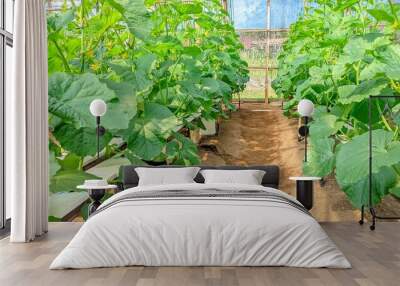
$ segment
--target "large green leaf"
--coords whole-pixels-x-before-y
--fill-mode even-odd
[[[149,12],[144,4],[144,0],[121,0],[117,1],[124,7],[124,16],[129,29],[132,34],[139,38],[143,40],[147,40],[150,35],[153,25],[150,16]]]
[[[72,22],[75,16],[76,9],[72,7],[72,8],[67,11],[64,13],[54,13],[50,14],[47,20],[49,35],[47,36],[52,37],[52,33],[60,31],[61,29],[66,27],[68,24]]]
[[[395,191],[395,186],[397,178],[396,172],[391,167],[384,166],[372,175],[372,205],[374,206],[380,203],[383,198],[391,191]],[[342,186],[342,189],[346,194],[353,206],[360,209],[362,205],[369,206],[369,177],[363,177],[356,182],[350,185]]]
[[[109,64],[109,66],[120,78],[123,83],[125,83],[129,84],[130,82],[135,80],[134,72],[133,71],[134,67],[124,62],[119,62],[117,63],[113,62]]]
[[[333,171],[335,164],[335,160],[334,147],[335,143],[334,139],[330,138],[311,138],[310,143],[310,150],[308,160],[308,162],[304,164],[303,171],[305,175],[314,176],[318,176],[323,177],[329,175]]]
[[[367,9],[368,13],[376,19],[376,20],[381,21],[392,23],[395,21],[395,18],[386,11],[382,9]]]
[[[363,59],[367,50],[371,47],[371,44],[365,39],[361,37],[357,37],[349,40],[343,50],[348,59],[350,59],[349,63],[358,61]]]
[[[382,69],[385,74],[391,79],[396,80],[400,80],[400,45],[390,45],[385,51],[380,54],[380,59],[385,65]]]
[[[145,161],[142,160],[136,155],[128,149],[126,149],[123,154],[129,161],[132,165],[140,165],[142,166],[147,165]]]
[[[203,9],[201,4],[200,3],[196,3],[180,2],[175,5],[176,10],[180,13],[183,14],[199,14],[201,13]]]
[[[158,156],[162,151],[164,144],[165,140],[157,135],[157,131],[152,123],[147,122],[142,118],[135,120],[135,123],[127,139],[128,143],[128,148],[133,152],[138,155],[141,159],[149,161]]]
[[[97,137],[95,128],[81,128],[77,129],[72,126],[73,125],[65,124],[55,130],[54,134],[57,139],[61,144],[63,148],[69,151],[74,153],[79,156],[84,157],[88,155],[95,155],[97,151]],[[100,151],[109,143],[113,136],[107,131],[103,136],[100,137]]]
[[[394,196],[400,199],[400,165],[397,165],[393,167],[396,172],[397,177],[397,181],[395,185],[391,188],[389,190],[390,193]]]
[[[373,62],[369,64],[361,71],[360,76],[360,80],[369,80],[373,78],[378,74],[379,74],[383,73],[385,68],[385,64],[382,63],[377,60],[374,60]]]
[[[97,177],[80,170],[59,170],[55,175],[50,178],[50,191],[54,193],[59,192],[64,192],[77,191],[76,186],[83,184],[85,180],[92,179],[100,179]]]
[[[132,67],[126,64],[110,64],[110,66],[120,78],[123,82],[119,85],[125,85],[124,90],[128,86],[132,86],[133,90],[137,96],[142,96],[148,94],[153,86],[154,82],[150,78],[148,74],[150,67],[145,65],[151,62],[145,62],[153,57],[146,57],[143,62],[137,64],[136,72],[135,70],[134,72]]]
[[[313,138],[318,138],[316,137],[322,138],[320,137],[325,138],[336,133],[344,124],[344,123],[345,122],[337,120],[340,118],[332,114],[326,113],[317,117],[310,125],[310,133]]]
[[[167,154],[169,158],[173,164],[182,165],[197,165],[201,163],[198,153],[197,146],[192,140],[186,137],[179,133],[175,133],[174,136],[175,138],[167,144]]]
[[[63,170],[81,170],[82,168],[83,162],[83,158],[73,153],[69,153],[64,156],[60,158],[57,158],[58,163],[60,166],[62,171]]]
[[[124,13],[124,8],[121,4],[116,1],[118,0],[105,0],[105,1],[110,4],[109,5],[118,11],[122,14]]]
[[[158,156],[161,153],[166,140],[172,131],[178,126],[178,122],[175,116],[167,107],[154,103],[146,103],[145,105],[143,114],[139,117],[132,120],[130,124],[132,129],[125,131],[124,137],[128,144],[128,148],[135,154],[144,160],[151,160]]]
[[[224,82],[220,80],[212,78],[203,78],[201,81],[201,82],[203,89],[211,93],[213,93],[221,95],[226,95],[231,93],[231,90],[229,86]]]
[[[325,79],[329,73],[329,69],[328,66],[319,67],[315,66],[313,66],[309,69],[309,73],[311,77],[311,82],[314,84],[323,84],[325,80]]]
[[[146,54],[140,57],[136,60],[136,66],[137,70],[142,71],[145,73],[149,73],[154,67],[155,62],[157,58],[157,56],[151,53],[147,54]]]
[[[103,83],[93,74],[73,75],[62,73],[56,73],[51,76],[49,80],[49,112],[60,118],[65,122],[74,125],[75,129],[86,128],[95,128],[96,124],[95,119],[89,110],[90,103],[95,99],[103,99],[107,104],[107,112],[102,118],[102,125],[107,129],[124,129],[128,127],[129,120],[136,114],[136,100],[135,91],[132,85],[125,83],[119,83],[108,80]]]
[[[359,201],[355,201],[355,196],[362,196],[356,192],[356,190],[360,191],[360,186],[364,186],[365,182],[364,181],[368,178],[369,170],[369,133],[364,133],[364,134],[357,136],[347,143],[341,145],[337,154],[336,163],[336,177],[338,182],[341,187],[348,195],[354,205],[359,205]],[[390,167],[400,162],[400,142],[393,142],[394,133],[379,129],[372,132],[373,141],[372,146],[372,174],[381,174],[384,167]],[[374,195],[385,193],[388,191],[387,190],[377,189],[373,190]],[[387,185],[379,185],[379,188],[388,187]],[[376,177],[377,181],[381,180],[379,176]],[[392,182],[392,180],[386,180]]]
[[[143,96],[148,94],[151,90],[153,86],[153,82],[145,72],[138,70],[135,74],[135,82],[134,80],[135,87],[137,91],[138,97],[139,95]]]
[[[60,171],[61,166],[59,165],[55,155],[53,151],[52,153],[50,150],[49,155],[49,177],[51,177],[56,174],[59,169]]]
[[[349,142],[341,146],[337,155],[337,168],[336,172],[339,183],[345,185],[351,184],[356,182],[361,178],[368,175],[369,141],[369,133],[365,133],[355,137]],[[394,133],[380,129],[372,131],[372,136],[373,140],[372,145],[372,157],[373,161],[372,168],[373,173],[377,173],[382,166],[391,166],[400,162],[400,142],[393,143],[393,139]]]
[[[130,120],[136,115],[137,109],[136,91],[133,85],[129,83],[125,82],[117,82],[109,80],[103,81],[107,84],[108,88],[114,91],[117,96],[118,101],[113,101],[107,104],[107,111],[106,115],[102,117],[102,124],[110,129],[124,129],[128,128]]]
[[[89,110],[90,103],[95,99],[102,99],[106,101],[110,101],[116,98],[115,94],[112,90],[108,89],[106,85],[100,82],[94,74],[85,74],[77,76],[61,73],[54,73],[49,79],[49,112],[57,116],[66,122],[72,124],[77,128],[86,127],[94,128],[96,126],[96,122]]]
[[[343,104],[347,104],[355,102],[360,102],[366,99],[370,96],[375,96],[380,94],[383,89],[387,87],[387,83],[386,79],[380,78],[378,79],[374,79],[365,81],[358,85],[348,85],[339,87],[338,91],[339,95],[339,102]]]

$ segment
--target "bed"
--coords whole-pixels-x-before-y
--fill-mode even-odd
[[[343,254],[307,210],[294,198],[279,190],[279,168],[275,166],[260,166],[242,167],[234,166],[212,167],[200,166],[202,170],[212,169],[237,170],[265,170],[260,185],[204,183],[204,179],[200,173],[194,179],[195,183],[142,186],[138,186],[139,178],[135,170],[137,166],[123,166],[120,171],[124,190],[106,200],[81,228],[72,240],[50,265],[50,269],[109,267],[141,265],[148,266],[272,266],[350,268],[350,264]],[[180,168],[177,166],[167,166],[167,168]]]

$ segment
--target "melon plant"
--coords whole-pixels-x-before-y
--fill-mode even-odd
[[[300,99],[307,98],[314,102],[316,108],[310,128],[311,154],[308,162],[304,164],[304,173],[309,175],[324,176],[334,174],[339,185],[353,205],[358,208],[368,204],[368,102],[370,96],[387,95],[400,96],[400,44],[398,39],[400,24],[400,6],[392,1],[350,0],[319,0],[307,1],[304,13],[290,28],[289,36],[278,57],[279,75],[273,83],[274,91],[286,101],[284,111],[287,116],[296,116],[295,108]],[[400,137],[399,133],[400,115],[400,97],[388,99],[374,99],[372,108],[373,158],[373,169],[372,204],[377,204],[389,193],[400,198]]]
[[[125,154],[133,163],[144,162],[164,162],[183,165],[198,164],[200,161],[196,145],[188,138],[178,132],[183,128],[191,130],[203,128],[202,119],[210,120],[225,116],[225,112],[236,108],[231,103],[232,95],[243,90],[248,79],[247,63],[241,59],[239,53],[242,46],[226,12],[218,0],[169,1],[151,0],[84,0],[77,4],[71,0],[60,12],[48,14],[49,88],[49,112],[51,164],[51,191],[68,191],[62,184],[67,181],[72,188],[86,177],[93,177],[82,170],[83,158],[96,154],[95,121],[89,112],[89,103],[97,97],[107,102],[108,110],[101,123],[107,130],[101,141],[101,148],[108,152],[114,148],[112,138],[119,138],[128,145]]]

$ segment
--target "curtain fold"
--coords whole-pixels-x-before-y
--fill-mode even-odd
[[[16,0],[15,4],[14,29],[14,65],[13,82],[14,92],[10,98],[6,98],[6,133],[7,137],[6,144],[6,186],[11,192],[11,242],[26,242],[30,241],[46,232],[48,228],[48,125],[47,108],[48,104],[47,57],[47,32],[44,0]]]

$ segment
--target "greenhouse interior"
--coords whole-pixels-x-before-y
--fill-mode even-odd
[[[360,285],[398,285],[400,244],[400,1],[394,0],[0,0],[0,132],[0,285]]]

